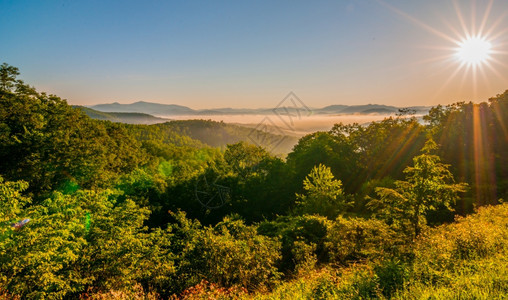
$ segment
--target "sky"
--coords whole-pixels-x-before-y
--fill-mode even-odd
[[[270,1],[134,1],[0,0],[0,63],[4,62],[19,68],[20,78],[38,89],[65,98],[70,104],[85,105],[116,102],[127,103],[142,101],[185,105],[195,109],[231,107],[236,108],[274,107],[292,90],[308,107],[322,107],[334,104],[354,105],[371,103],[402,106],[447,104],[460,101],[484,101],[508,89],[508,0],[437,0],[415,1],[400,0]],[[487,61],[476,65],[466,64],[457,57],[458,45],[469,35],[488,41],[492,47]]]

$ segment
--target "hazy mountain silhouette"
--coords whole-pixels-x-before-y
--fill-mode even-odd
[[[140,101],[129,104],[121,104],[117,102],[108,104],[102,104],[90,106],[92,109],[103,112],[117,112],[142,113],[159,116],[184,115],[217,115],[260,114],[271,114],[275,111],[279,114],[309,114],[307,108],[284,107],[272,108],[246,109],[227,108],[207,109],[196,110],[185,106],[172,104],[163,104]],[[321,108],[310,109],[310,113],[319,114],[394,114],[398,112],[401,107],[373,104],[357,105],[352,106],[344,105],[332,105]],[[427,113],[430,107],[418,106],[409,108],[413,110],[418,114]]]
[[[162,123],[170,121],[170,119],[156,117],[149,114],[144,113],[132,112],[104,112],[81,106],[73,106],[76,108],[80,109],[86,113],[89,117],[93,119],[104,120],[115,122],[131,124],[151,124]]]
[[[104,112],[133,112],[150,114],[163,115],[173,115],[192,114],[196,111],[192,109],[185,106],[170,104],[163,104],[140,101],[135,103],[127,104],[121,104],[117,102],[109,104],[102,104],[91,106],[92,109]]]

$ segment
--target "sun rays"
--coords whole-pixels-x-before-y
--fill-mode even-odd
[[[428,55],[419,61],[415,61],[412,65],[422,65],[432,63],[436,73],[442,76],[442,81],[435,87],[434,98],[441,97],[443,93],[454,89],[454,94],[468,89],[469,99],[448,99],[452,101],[484,101],[487,99],[479,99],[479,91],[492,90],[492,81],[508,83],[507,72],[508,40],[508,29],[500,26],[508,16],[508,10],[505,12],[493,9],[495,0],[479,2],[472,0],[470,7],[464,6],[465,1],[460,3],[456,0],[452,0],[454,14],[443,17],[441,30],[433,24],[427,23],[385,2],[377,1],[396,14],[403,17],[411,23],[439,38],[435,44],[424,48],[429,50]],[[477,204],[485,204],[490,199],[495,199],[497,182],[494,159],[492,154],[495,139],[508,139],[508,130],[504,124],[503,120],[499,120],[504,134],[497,136],[489,135],[489,121],[487,116],[490,109],[487,103],[478,104],[468,103],[463,109],[470,110],[462,112],[470,117],[463,120],[465,125],[469,124],[472,135],[464,134],[464,144],[471,143],[473,147],[470,153],[460,153],[461,147],[457,147],[459,156],[471,156],[473,164],[469,166],[465,165],[463,167],[472,169],[475,199]],[[461,170],[464,177],[472,170]],[[448,117],[453,118],[461,114],[453,113]],[[494,109],[497,118],[501,118],[500,114]],[[393,157],[397,157],[399,153],[395,153]],[[449,138],[443,135],[442,139]]]
[[[459,84],[460,88],[470,87],[472,91],[472,98],[477,102],[479,85],[491,89],[490,77],[494,76],[508,83],[508,79],[500,69],[508,67],[503,61],[506,60],[508,44],[508,39],[503,38],[508,32],[508,28],[503,28],[499,25],[508,15],[508,11],[495,18],[491,17],[493,9],[494,0],[482,2],[478,5],[477,1],[472,1],[466,15],[463,4],[462,7],[457,0],[452,0],[455,16],[442,19],[443,29],[441,30],[381,0],[377,1],[413,24],[429,32],[443,40],[444,44],[425,47],[432,50],[441,52],[441,54],[415,62],[415,64],[426,64],[430,62],[440,63],[441,67],[437,72],[450,74],[435,91],[433,98],[435,98],[453,83]]]

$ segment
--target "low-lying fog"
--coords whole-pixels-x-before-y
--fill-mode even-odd
[[[274,114],[269,115],[213,115],[201,116],[191,115],[169,116],[157,116],[175,120],[180,120],[203,119],[207,120],[220,121],[252,127],[255,127],[262,122],[268,126],[278,126],[286,134],[298,135],[299,136],[318,131],[327,131],[331,129],[334,124],[338,123],[349,124],[356,123],[363,124],[382,120],[394,115],[365,114],[343,115],[316,115],[296,117],[282,116],[280,117]]]

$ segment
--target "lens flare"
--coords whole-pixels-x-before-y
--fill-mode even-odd
[[[467,39],[466,39],[459,44],[459,48],[457,50],[457,57],[464,63],[471,65],[478,65],[483,63],[487,61],[490,57],[491,50],[492,46],[491,43],[484,38],[480,37],[472,37]]]

